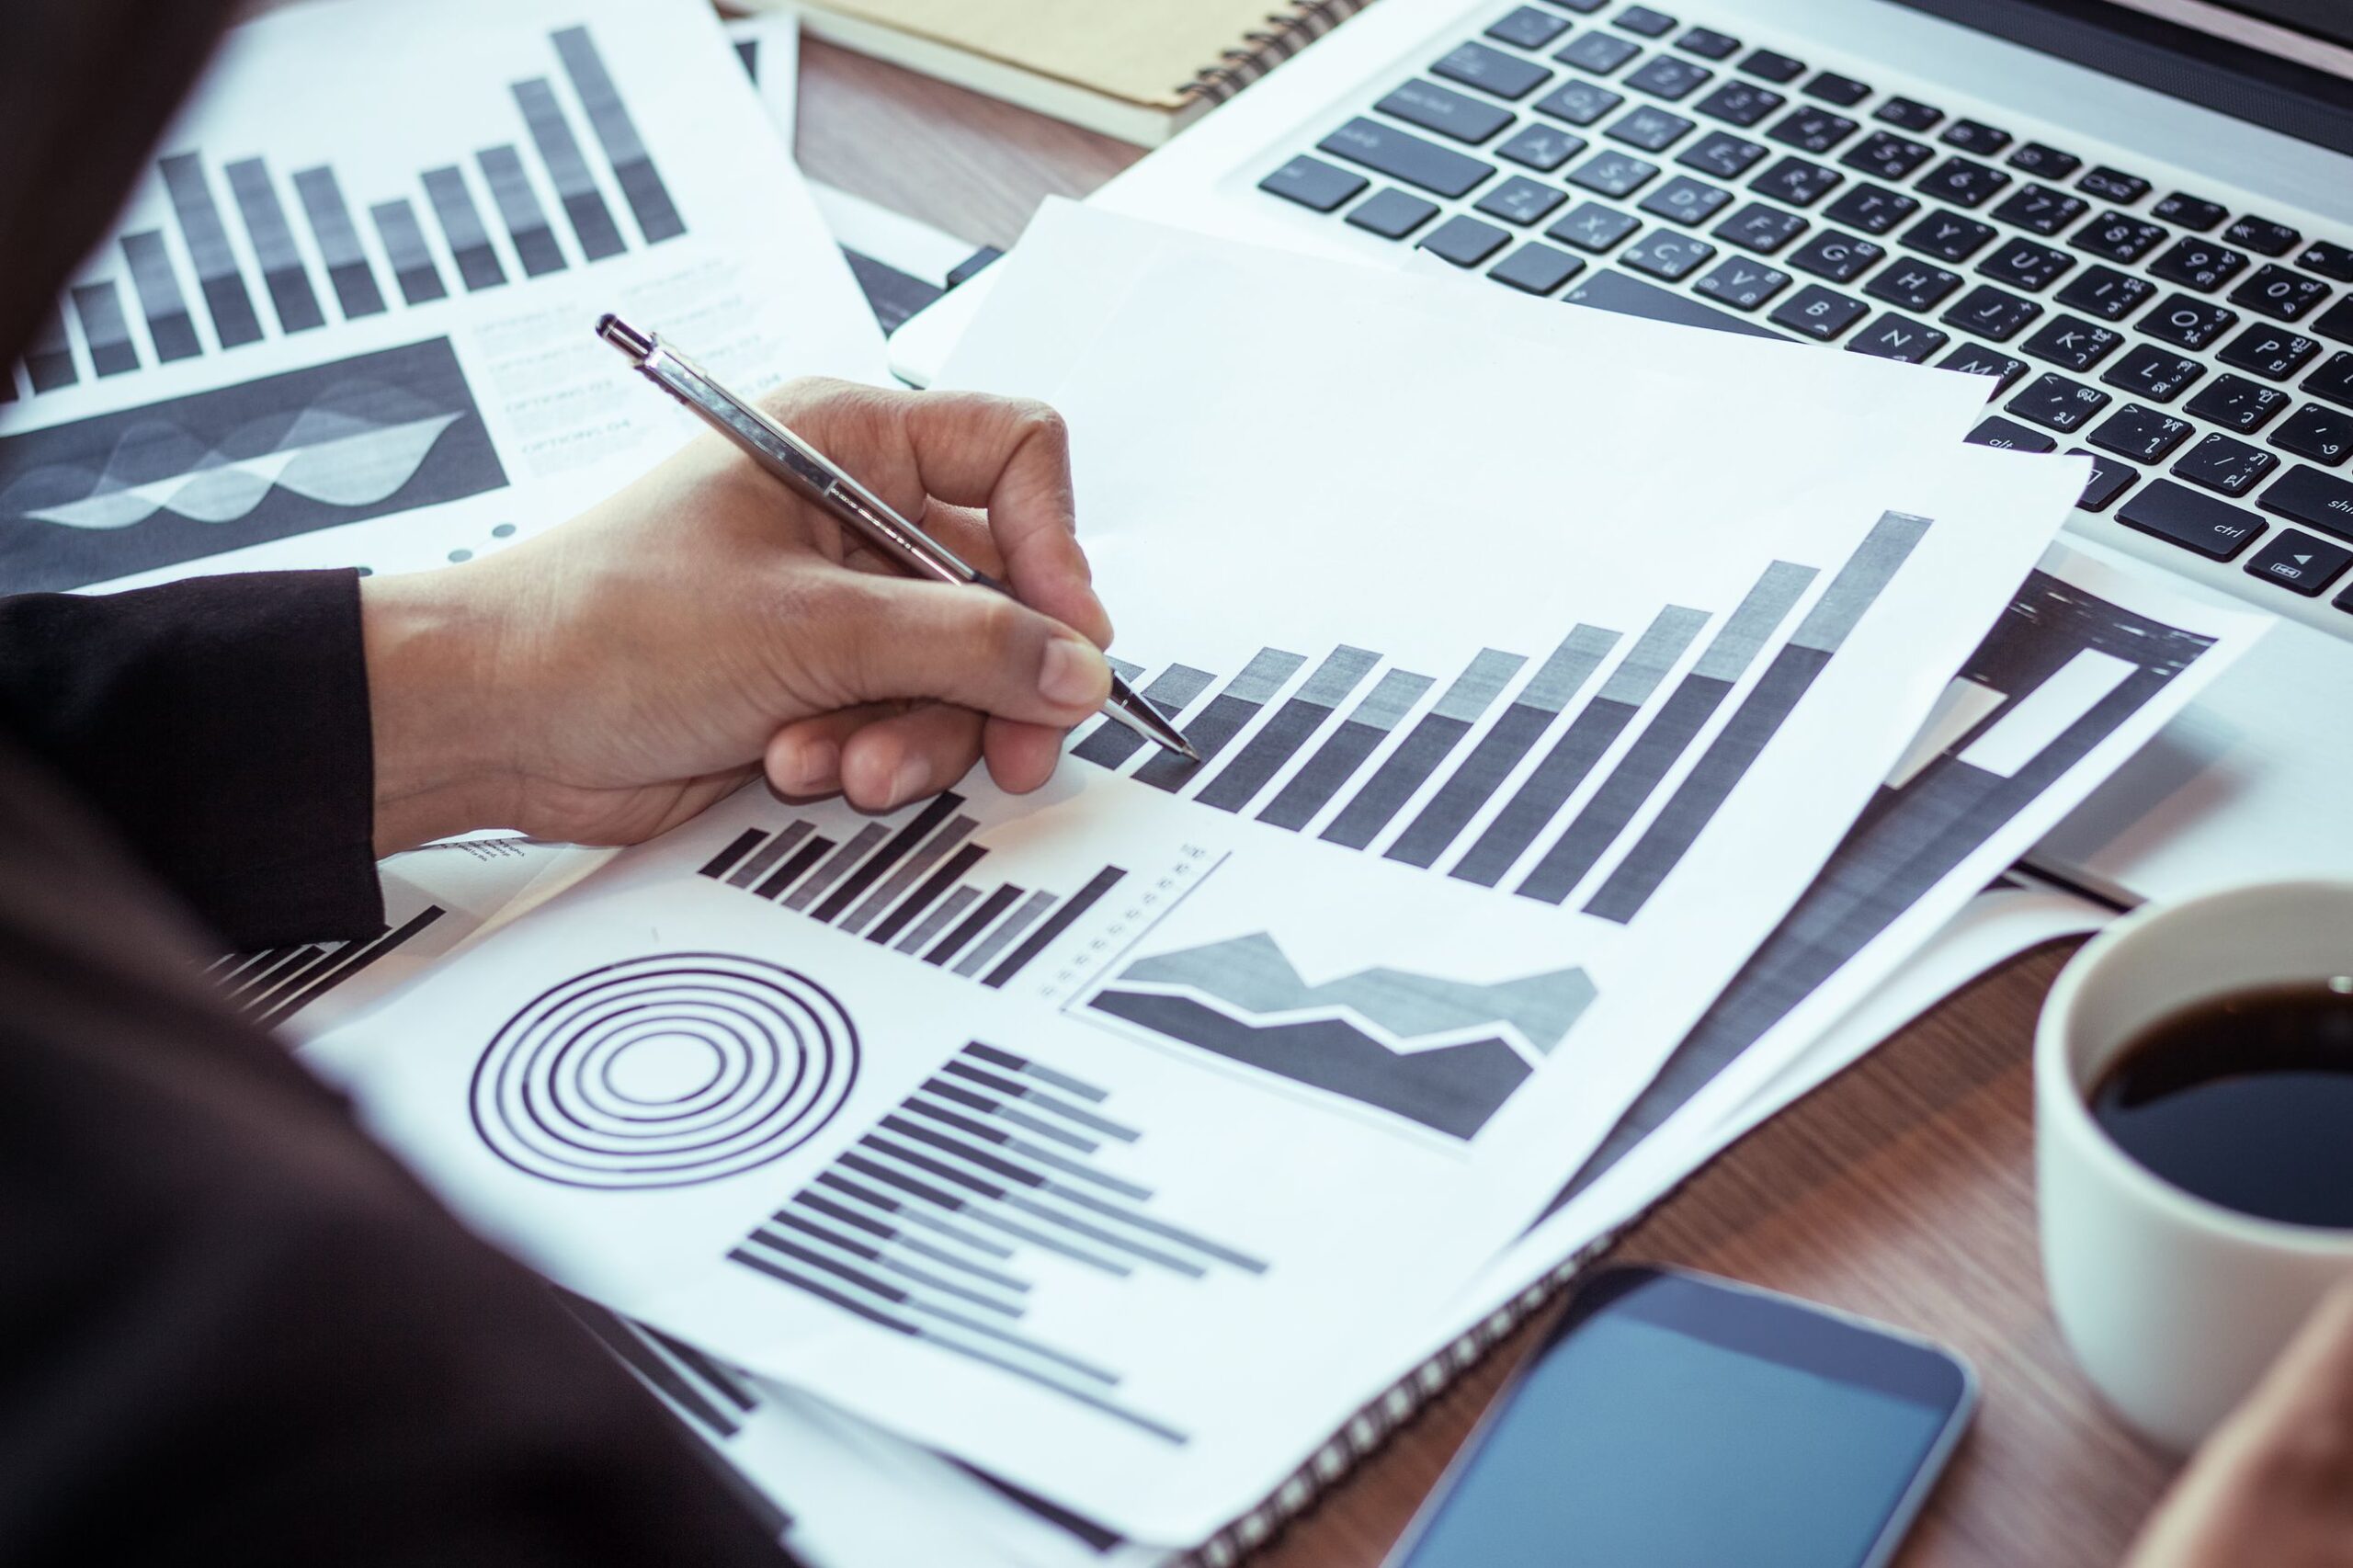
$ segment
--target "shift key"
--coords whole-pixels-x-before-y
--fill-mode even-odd
[[[2214,561],[2230,561],[2264,529],[2263,520],[2245,511],[2169,481],[2158,478],[2143,486],[2117,511],[2117,520],[2127,526],[2182,546]]]
[[[2273,483],[2256,503],[2266,510],[2353,542],[2353,484],[2306,465],[2297,465]]]
[[[1495,172],[1490,165],[1447,149],[1410,133],[1358,117],[1324,138],[1318,145],[1321,151],[1448,198],[1460,198]]]

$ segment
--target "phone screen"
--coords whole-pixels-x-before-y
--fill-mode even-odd
[[[1399,1568],[1523,1568],[1556,1564],[1688,1568],[1852,1568],[1866,1563],[1965,1399],[1965,1375],[1937,1352],[1785,1302],[1667,1276],[1678,1301],[1647,1303],[1643,1290],[1580,1322],[1543,1351],[1456,1475]],[[1790,1352],[1768,1315],[1793,1314],[1833,1332]],[[1859,1349],[1859,1382],[1824,1371],[1824,1336],[1832,1357]],[[1921,1375],[1895,1365],[1896,1354],[1942,1365]]]

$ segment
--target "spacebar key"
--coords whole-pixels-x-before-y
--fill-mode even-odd
[[[2266,527],[2258,517],[2165,480],[2154,480],[2127,500],[2117,515],[2117,520],[2135,529],[2166,540],[2215,561],[2229,561]]]
[[[1318,150],[1449,198],[1461,197],[1495,172],[1490,165],[1438,146],[1412,134],[1358,117],[1323,139]]]

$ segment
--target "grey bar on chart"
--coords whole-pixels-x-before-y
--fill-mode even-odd
[[[539,276],[566,268],[566,261],[516,149],[511,144],[482,149],[476,157],[527,276]]]
[[[1004,884],[987,895],[969,915],[924,955],[924,961],[934,966],[944,966],[960,951],[974,939],[1028,891],[1015,884]]]
[[[821,835],[810,838],[750,891],[756,896],[773,901],[779,897],[835,847],[836,842]]]
[[[593,262],[620,253],[627,247],[551,85],[542,77],[513,83],[511,89],[586,260]]]
[[[968,977],[976,975],[1005,949],[1045,915],[1056,901],[1053,893],[1043,892],[1033,892],[983,941],[954,965],[954,972]]]
[[[655,244],[685,233],[685,226],[585,27],[573,27],[552,34],[560,57],[647,244]]]
[[[1586,905],[1585,913],[1622,924],[1631,920],[1681,859],[1781,726],[1849,632],[1881,594],[1931,526],[1928,518],[1892,512],[1884,515],[1847,562],[1693,769]]]
[[[917,885],[914,891],[867,934],[866,939],[876,944],[889,944],[903,928],[920,918],[926,910],[986,856],[985,848],[969,842],[952,853],[946,861]]]
[[[1482,886],[1495,886],[1545,828],[1655,690],[1710,618],[1703,610],[1671,605],[1661,610],[1594,697],[1575,717],[1498,814],[1448,874]]]
[[[140,361],[115,283],[110,279],[73,288],[70,292],[91,354],[94,374],[103,378],[140,369]]]
[[[460,170],[452,165],[426,171],[421,176],[462,279],[469,291],[500,286],[507,279]]]
[[[262,329],[198,155],[186,153],[162,158],[158,164],[221,347],[225,349],[261,340]]]
[[[1369,696],[1362,700],[1256,820],[1296,832],[1319,813],[1376,748],[1408,715],[1436,682],[1429,676],[1394,668],[1384,675]]]
[[[1379,661],[1378,653],[1343,644],[1327,656],[1311,675],[1297,695],[1287,700],[1245,747],[1195,796],[1199,804],[1234,812],[1248,803],[1331,717],[1334,712]]]
[[[1304,655],[1265,647],[1186,726],[1185,734],[1201,758],[1199,762],[1174,752],[1162,751],[1152,757],[1133,775],[1138,781],[1165,790],[1174,790],[1196,776],[1238,733],[1255,720],[1263,708],[1305,663]]]
[[[384,247],[404,301],[413,305],[447,298],[447,288],[412,205],[404,199],[374,205],[369,212]]]
[[[755,886],[767,871],[813,832],[813,824],[801,820],[775,834],[751,854],[725,878],[727,885],[747,890]]]
[[[345,319],[355,319],[383,312],[387,304],[369,263],[359,234],[332,169],[323,165],[297,171],[290,176]]]
[[[867,824],[834,855],[817,868],[803,884],[784,900],[784,907],[798,912],[805,911],[883,839],[888,830],[881,824]]]
[[[951,921],[960,916],[980,895],[975,888],[962,887],[958,889],[926,917],[902,940],[895,945],[895,950],[904,953],[914,953],[920,950]]]
[[[1711,640],[1690,673],[1680,681],[1597,790],[1515,892],[1547,903],[1560,903],[1616,841],[1688,751],[1818,575],[1815,568],[1775,561]]]
[[[61,307],[51,304],[39,319],[22,359],[33,392],[38,394],[74,384],[80,378],[68,330]]]
[[[963,843],[978,827],[977,820],[961,814],[953,818],[908,856],[907,859],[849,913],[839,926],[846,934],[859,935],[886,909],[935,868],[941,858]]]
[[[1319,837],[1351,848],[1362,848],[1380,834],[1498,697],[1526,662],[1524,655],[1484,648],[1359,791]]]
[[[1603,663],[1619,640],[1619,632],[1580,623],[1555,650],[1386,853],[1386,858],[1423,868],[1434,864],[1499,789],[1506,778]]]
[[[1172,665],[1143,688],[1141,695],[1165,717],[1173,719],[1199,697],[1213,678],[1211,673],[1179,664]],[[1147,744],[1144,737],[1118,721],[1107,717],[1072,753],[1074,757],[1106,768],[1118,768]]]
[[[147,230],[124,234],[120,244],[149,331],[150,341],[159,361],[169,362],[199,355],[202,348],[166,246],[160,231]]]
[[[324,312],[310,281],[304,261],[263,159],[255,156],[223,166],[283,332],[290,334],[324,325]]]
[[[846,912],[881,877],[892,869],[963,802],[963,797],[945,790],[926,802],[919,812],[890,836],[855,872],[842,881],[813,913],[815,919],[830,924]]]
[[[1010,956],[990,974],[984,983],[993,988],[1001,988],[1047,949],[1126,875],[1124,869],[1108,865],[1074,894]]]

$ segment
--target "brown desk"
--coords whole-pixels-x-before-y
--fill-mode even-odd
[[[1985,1399],[1974,1429],[1901,1562],[1908,1568],[2083,1568],[2116,1562],[2173,1468],[2098,1413],[2048,1317],[2037,1257],[2032,1181],[2029,1043],[2036,1009],[2065,954],[2052,949],[2018,961],[1942,1005],[1859,1065],[1728,1153],[1625,1240],[1618,1256],[1707,1269],[1881,1318],[1961,1347],[1981,1371]],[[1083,195],[1138,157],[1136,149],[809,40],[804,44],[799,151],[809,174],[974,240],[1008,246],[1046,194]],[[1535,1330],[1532,1324],[1394,1438],[1384,1451],[1259,1558],[1273,1568],[1372,1568],[1394,1539]]]

